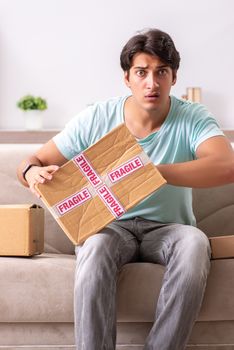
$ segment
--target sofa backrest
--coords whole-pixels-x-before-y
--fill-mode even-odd
[[[210,237],[214,236],[229,235],[234,235],[234,184],[228,184],[228,185],[217,187],[205,189],[193,189],[193,205],[194,211],[197,221],[198,227]]]
[[[45,207],[41,200],[32,194],[29,189],[20,184],[16,175],[16,169],[21,160],[25,158],[41,146],[37,144],[0,144],[0,182],[1,186],[0,195],[0,204],[6,204],[33,203],[41,205],[45,208],[45,251],[50,252],[74,254],[74,246],[67,237],[50,213]],[[209,236],[226,235],[234,234],[234,184],[208,189],[197,189],[193,190],[193,194],[194,202],[193,201],[195,215],[197,219],[198,227]]]
[[[27,203],[38,204],[45,208],[45,252],[74,254],[74,246],[64,233],[50,213],[45,207],[41,200],[31,193],[29,189],[20,184],[17,178],[16,173],[17,166],[19,165],[20,161],[38,149],[41,146],[37,144],[0,144],[0,182],[1,186],[0,193],[0,204],[20,204]]]

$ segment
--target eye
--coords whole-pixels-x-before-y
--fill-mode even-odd
[[[158,73],[159,76],[163,76],[167,74],[167,70],[163,68],[159,70]]]
[[[144,77],[146,74],[145,70],[137,70],[136,73],[136,75],[140,77]]]

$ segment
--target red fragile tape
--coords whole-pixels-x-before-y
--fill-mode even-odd
[[[151,160],[143,152],[124,163],[120,166],[109,172],[104,177],[99,176],[87,158],[84,153],[80,153],[72,159],[74,163],[88,180],[89,184],[77,192],[57,203],[51,209],[54,216],[58,217],[62,216],[73,209],[79,206],[98,195],[115,218],[118,218],[124,214],[125,210],[124,208],[112,192],[111,189],[112,184],[116,183],[144,166]]]

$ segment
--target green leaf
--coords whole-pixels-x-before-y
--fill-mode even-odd
[[[23,97],[17,102],[17,107],[23,110],[44,110],[48,108],[46,100],[40,97],[35,97],[31,95],[27,95]]]

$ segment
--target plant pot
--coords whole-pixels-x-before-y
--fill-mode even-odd
[[[42,129],[43,125],[43,119],[42,111],[38,110],[28,110],[30,111],[25,111],[24,114],[25,122],[25,126],[26,130],[38,130]]]

